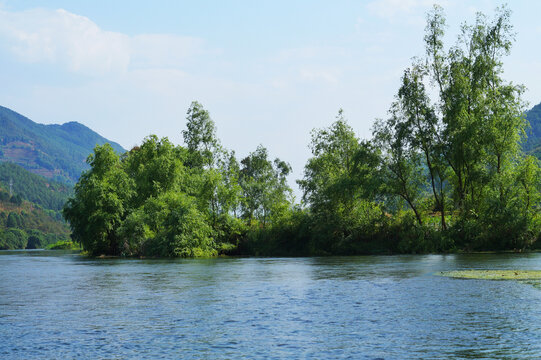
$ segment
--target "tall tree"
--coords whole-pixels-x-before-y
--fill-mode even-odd
[[[443,126],[439,138],[443,146],[442,154],[451,170],[454,195],[460,209],[474,209],[480,205],[485,187],[494,182],[500,182],[500,187],[503,195],[502,174],[503,168],[516,158],[519,140],[525,129],[524,104],[520,99],[524,88],[504,81],[502,57],[509,53],[514,35],[510,21],[510,11],[504,7],[498,9],[495,19],[490,22],[484,15],[479,13],[473,25],[463,25],[458,44],[445,53],[443,43],[445,20],[442,9],[437,5],[428,17],[425,39],[427,57],[426,66],[431,82],[435,84],[438,91],[439,112]]]
[[[240,180],[240,186],[242,187],[244,199],[242,205],[244,212],[244,217],[251,222],[255,218],[261,221],[264,227],[270,218],[280,215],[284,208],[289,206],[289,198],[292,192],[287,183],[286,177],[290,173],[291,169],[289,164],[278,159],[273,162],[268,159],[268,152],[266,148],[260,144],[255,151],[251,153],[241,161]]]
[[[75,196],[69,199],[63,210],[64,216],[70,223],[73,238],[94,254],[105,254],[120,255],[122,251],[122,246],[119,242],[117,230],[127,214],[129,200],[133,195],[133,185],[132,181],[123,170],[119,157],[108,143],[94,148],[94,154],[88,157],[87,161],[91,168],[83,174],[75,187]]]
[[[423,187],[425,178],[423,173],[422,162],[422,157],[407,141],[409,130],[405,123],[395,116],[393,116],[386,121],[377,121],[374,127],[374,143],[382,150],[383,175],[381,178],[383,182],[382,187],[383,192],[393,196],[398,196],[405,201],[407,205],[411,208],[419,225],[423,225],[422,206]]]
[[[211,118],[209,113],[199,102],[194,101],[188,109],[186,119],[186,130],[182,131],[184,141],[191,156],[189,166],[194,167],[201,167],[212,168],[216,163],[221,151],[221,146],[216,135],[216,127],[214,122]]]
[[[445,206],[446,192],[445,185],[447,173],[447,167],[442,156],[442,145],[439,139],[439,132],[441,128],[441,124],[431,103],[424,84],[424,71],[418,64],[406,70],[402,78],[402,84],[398,92],[396,99],[391,108],[393,126],[397,127],[394,134],[401,136],[400,143],[402,147],[411,148],[410,151],[419,152],[423,157],[423,161],[427,168],[433,197],[434,208],[441,213],[441,228],[446,230]]]
[[[216,135],[216,127],[207,110],[195,100],[191,105],[187,112],[187,129],[182,132],[188,152],[187,157],[187,165],[191,170],[193,177],[198,183],[195,187],[200,190],[196,195],[200,202],[206,207],[205,211],[209,213],[214,227],[216,224],[220,209],[219,208],[218,189],[219,185],[222,181],[222,175],[218,168],[218,162],[224,155],[224,151]]]
[[[305,166],[304,176],[302,180],[297,181],[304,193],[303,198],[312,208],[314,212],[341,211],[352,206],[354,188],[351,183],[350,175],[355,163],[355,156],[359,146],[359,141],[344,117],[342,108],[340,109],[334,123],[328,128],[312,130],[312,138],[310,146],[312,157]]]

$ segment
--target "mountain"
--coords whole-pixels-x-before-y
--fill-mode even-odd
[[[526,152],[534,155],[541,160],[541,103],[536,105],[530,110],[526,114],[526,118],[530,124],[530,129],[527,131],[528,135],[527,141],[524,143],[523,147]]]
[[[57,181],[73,185],[78,179],[82,171],[88,169],[86,159],[96,145],[108,143],[120,154],[126,151],[118,144],[110,141],[80,123],[70,122],[60,125],[49,125],[39,124],[7,108],[0,106],[0,161],[15,163],[32,172]]]

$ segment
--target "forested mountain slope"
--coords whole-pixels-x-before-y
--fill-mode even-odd
[[[70,122],[60,125],[49,125],[39,124],[7,108],[0,106],[0,161],[15,163],[36,174],[61,182],[72,184],[77,181],[82,171],[87,169],[86,159],[96,145],[101,145],[109,142],[115,151],[121,153],[125,151],[120,145],[106,139],[82,124],[75,122]]]
[[[3,162],[0,165],[0,187],[9,192],[10,186],[12,194],[20,196],[22,200],[26,200],[47,209],[60,212],[68,198],[74,191],[71,186],[46,179],[44,177],[31,173],[20,166],[13,163]]]
[[[44,208],[38,204],[24,200],[20,194],[14,193],[10,195],[9,188],[5,188],[3,184],[0,184],[0,250],[11,249],[22,249],[27,248],[32,249],[39,248],[43,248],[58,241],[68,241],[70,232],[68,225],[62,218],[60,211],[53,210]],[[36,195],[40,191],[34,191]]]
[[[527,132],[528,137],[526,141],[523,146],[525,151],[532,154],[541,159],[541,103],[536,105],[526,113],[526,117],[530,124],[530,128]]]

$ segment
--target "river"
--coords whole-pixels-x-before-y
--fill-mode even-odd
[[[293,359],[297,358],[406,359],[448,359],[452,358],[523,359],[541,358],[541,287],[537,283],[510,281],[462,280],[434,275],[440,271],[463,269],[541,269],[541,254],[519,254],[425,255],[310,258],[224,258],[197,260],[86,259],[75,254],[51,251],[1,251],[0,259],[0,359],[132,359],[139,358],[202,359]]]

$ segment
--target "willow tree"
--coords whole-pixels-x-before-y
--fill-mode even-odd
[[[445,52],[443,44],[445,21],[441,8],[436,6],[428,17],[425,39],[427,55],[425,69],[431,82],[435,84],[438,96],[435,108],[438,113],[442,131],[438,135],[444,157],[450,169],[454,198],[460,210],[475,210],[483,199],[487,187],[498,187],[498,195],[503,197],[505,189],[505,172],[512,168],[513,163],[520,154],[520,140],[524,133],[527,124],[524,115],[525,103],[520,99],[525,87],[508,82],[503,79],[503,57],[509,54],[514,37],[513,29],[510,23],[510,11],[504,7],[498,9],[495,18],[490,22],[484,14],[478,13],[474,24],[462,26],[457,44]]]
[[[443,41],[446,27],[442,7],[436,6],[428,15],[425,38],[426,56],[422,59],[416,59],[410,68],[406,69],[388,120],[380,124],[376,130],[376,139],[386,140],[387,146],[384,156],[391,174],[389,183],[396,194],[404,198],[415,213],[420,225],[422,221],[416,202],[420,196],[431,198],[433,213],[439,213],[442,230],[447,228],[446,212],[454,214],[454,221],[473,221],[477,226],[497,228],[495,221],[506,222],[519,206],[518,198],[531,199],[532,188],[523,181],[532,178],[526,174],[537,173],[531,168],[538,166],[529,159],[525,165],[519,142],[524,136],[527,123],[524,117],[525,104],[521,99],[525,87],[503,80],[503,58],[509,54],[514,37],[513,29],[510,23],[510,11],[504,7],[498,9],[492,21],[479,12],[473,24],[463,24],[456,44],[446,50]],[[424,174],[426,185],[419,185],[418,171]],[[430,195],[422,194],[423,189],[430,189]],[[518,220],[523,215],[516,215],[513,221]]]
[[[440,123],[435,109],[432,105],[424,82],[425,72],[420,64],[416,64],[404,72],[401,86],[390,111],[391,117],[385,124],[380,124],[376,131],[376,136],[382,148],[386,150],[386,161],[389,174],[389,190],[393,191],[404,199],[413,210],[419,223],[422,223],[418,207],[415,203],[421,192],[423,180],[423,167],[426,168],[427,176],[429,180],[432,197],[432,209],[440,213],[441,223],[441,228],[446,230],[446,193],[447,167],[442,156],[442,146],[439,139]]]

